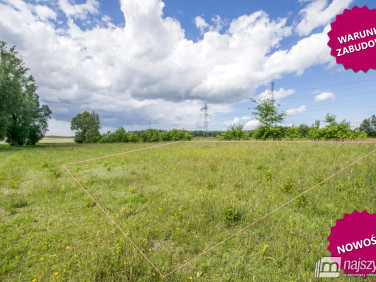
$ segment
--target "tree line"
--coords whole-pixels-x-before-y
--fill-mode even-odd
[[[192,140],[192,135],[190,131],[174,129],[167,131],[168,130],[151,129],[139,131],[127,131],[122,127],[112,132],[108,131],[101,135],[99,131],[100,127],[100,121],[98,113],[94,112],[90,113],[86,111],[79,114],[74,117],[71,122],[71,130],[75,131],[75,142],[80,143],[112,143],[135,142],[147,142],[170,141],[175,141]]]
[[[279,140],[283,139],[292,140],[304,139],[313,140],[348,140],[359,139],[376,136],[376,118],[374,115],[369,119],[364,120],[359,128],[352,130],[349,122],[345,121],[338,122],[335,115],[328,113],[323,121],[325,125],[321,127],[321,121],[317,120],[310,126],[303,124],[297,126],[293,125],[290,127],[280,125],[284,120],[286,113],[279,111],[278,106],[273,99],[258,100],[250,99],[254,104],[252,113],[261,124],[254,130],[248,131],[244,131],[244,125],[232,125],[227,131],[218,136],[218,140],[246,140],[250,139],[263,140]]]
[[[325,125],[321,127],[321,121],[318,120],[310,126],[303,124],[297,126],[293,125],[289,127],[276,124],[277,119],[269,124],[268,119],[259,126],[254,130],[244,130],[244,126],[239,124],[230,126],[227,131],[190,131],[174,129],[170,130],[151,129],[136,131],[127,131],[122,127],[114,131],[109,131],[103,134],[99,132],[100,126],[100,122],[98,114],[94,112],[90,113],[86,111],[72,118],[71,129],[75,131],[75,141],[78,143],[112,143],[135,142],[150,142],[191,140],[195,137],[214,138],[217,140],[298,140],[349,140],[360,139],[375,136],[376,130],[376,117],[373,116],[369,119],[364,120],[360,128],[352,130],[349,122],[343,121],[337,122],[335,115],[327,114],[323,121]],[[270,101],[262,101],[262,103],[270,103]],[[360,129],[366,125],[366,129]],[[370,130],[368,134],[365,130]]]

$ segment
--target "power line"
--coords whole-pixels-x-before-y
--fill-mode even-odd
[[[366,80],[356,81],[350,82],[346,82],[335,84],[328,85],[324,85],[313,87],[299,89],[299,91],[306,90],[312,90],[320,88],[328,88],[338,86],[342,86],[350,84],[354,84],[359,83],[373,81],[374,81],[375,83],[376,79],[368,79]],[[348,87],[345,88],[348,89]]]

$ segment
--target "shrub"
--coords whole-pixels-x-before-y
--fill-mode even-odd
[[[299,128],[294,126],[294,124],[292,127],[288,127],[285,132],[285,138],[290,139],[288,140],[293,140],[301,138],[301,134]]]
[[[260,126],[254,132],[252,137],[253,137],[256,139],[260,139],[264,140],[269,139],[277,140],[282,138],[283,136],[282,128],[276,126],[272,127]]]
[[[144,142],[156,142],[160,141],[160,134],[159,130],[155,129],[149,129],[145,131],[143,131],[140,135],[140,139]]]
[[[170,141],[171,139],[171,135],[169,131],[163,131],[160,135],[162,141]]]
[[[127,133],[123,127],[121,127],[115,131],[114,132],[109,134],[108,138],[108,142],[112,143],[129,142],[129,138],[130,134],[128,132]]]
[[[236,207],[232,206],[230,206],[225,209],[225,215],[224,213],[225,219],[225,223],[229,226],[233,225],[241,219],[241,214]]]
[[[131,133],[129,137],[129,142],[139,142],[140,141],[138,135],[134,133]]]
[[[306,138],[308,134],[308,132],[310,128],[309,126],[305,124],[302,124],[298,127],[299,131],[300,138]]]
[[[247,139],[245,132],[243,132],[244,125],[240,125],[240,124],[238,125],[233,125],[229,127],[227,131],[223,133],[223,139],[221,140],[242,140]]]
[[[292,178],[290,177],[288,177],[282,184],[281,186],[280,184],[280,188],[285,192],[288,193],[292,193],[294,188],[294,183]]]
[[[307,135],[308,138],[312,140],[318,140],[322,138],[322,131],[321,133],[320,129],[313,127],[311,127],[308,132]]]

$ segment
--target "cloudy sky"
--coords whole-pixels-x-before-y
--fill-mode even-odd
[[[269,98],[270,83],[275,82],[275,96],[282,110],[287,112],[286,125],[306,123],[310,125],[317,119],[323,119],[328,112],[336,114],[339,120],[347,119],[355,126],[376,112],[375,82],[376,78],[375,70],[355,73],[337,64],[327,45],[330,23],[347,8],[367,6],[371,9],[376,8],[376,1],[330,0],[297,0],[263,1],[233,0],[53,0],[0,0],[0,39],[15,46],[36,79],[41,102],[49,105],[53,112],[49,134],[58,135],[71,135],[69,128],[71,118],[84,110],[99,112],[103,131],[113,130],[121,126],[128,130],[152,128],[168,129],[172,128],[203,129],[202,106],[207,102],[210,116],[209,130],[226,129],[230,124],[242,123],[248,130],[258,126],[252,115],[250,97]]]

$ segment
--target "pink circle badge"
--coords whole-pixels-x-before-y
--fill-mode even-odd
[[[355,276],[365,276],[370,273],[376,273],[376,214],[370,214],[366,211],[360,212],[355,211],[351,214],[345,214],[343,219],[338,219],[335,226],[331,228],[331,235],[328,237],[329,245],[328,249],[331,253],[331,257],[335,258],[340,261],[340,266],[344,271],[344,273],[351,273]]]
[[[342,15],[337,15],[335,22],[331,23],[331,30],[327,33],[330,39],[328,43],[329,47],[331,47],[331,55],[335,56],[337,63],[344,65],[345,69],[351,68],[355,72],[361,70],[366,72],[371,68],[376,70],[376,9],[369,10],[366,6],[361,8],[354,6],[352,10],[346,9]]]

